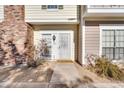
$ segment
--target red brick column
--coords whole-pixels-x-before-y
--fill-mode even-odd
[[[4,57],[2,61],[5,65],[13,64],[17,63],[17,64],[25,62],[26,56],[25,57],[26,50],[27,50],[25,45],[27,41],[27,29],[28,29],[27,25],[24,20],[24,6],[12,5],[6,5],[8,6],[4,6],[4,20],[0,25],[0,35],[1,39],[0,40],[0,47],[4,52]]]

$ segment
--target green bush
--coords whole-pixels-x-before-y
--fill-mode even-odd
[[[119,68],[117,65],[111,63],[111,60],[108,59],[104,57],[99,57],[101,58],[97,58],[95,64],[95,65],[96,66],[92,67],[92,71],[93,69],[98,75],[103,76],[117,80],[124,80],[124,74]]]

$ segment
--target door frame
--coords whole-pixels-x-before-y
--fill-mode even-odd
[[[32,33],[38,32],[40,34],[44,34],[48,33],[46,34],[59,33],[67,33],[71,34],[71,52],[70,50],[71,54],[71,58],[70,56],[71,59],[68,59],[74,61],[75,59],[75,47],[74,43],[75,45],[74,40],[74,31],[72,30],[37,30],[39,31],[35,31]],[[60,59],[55,59],[58,60]],[[35,40],[34,38],[33,40]],[[60,60],[62,60],[61,58]],[[63,60],[64,60],[64,59],[63,58]]]

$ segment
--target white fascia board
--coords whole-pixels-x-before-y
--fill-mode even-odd
[[[112,28],[117,29],[124,29],[124,24],[100,24],[99,23],[100,29],[114,29]]]
[[[123,8],[119,9],[118,8],[114,9],[100,9],[102,8],[98,9],[92,8],[94,9],[87,9],[87,13],[124,13],[124,9]]]
[[[75,20],[25,20],[25,22],[36,24],[58,24],[56,23],[61,24],[79,24],[79,21]]]

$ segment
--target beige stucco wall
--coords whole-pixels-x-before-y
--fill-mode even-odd
[[[44,30],[42,31],[47,30],[52,30],[50,31],[57,30],[55,31],[59,30],[57,31],[64,30],[62,31],[66,30],[70,30],[74,31],[74,39],[75,49],[74,53],[75,51],[75,58],[74,58],[77,62],[78,58],[78,25],[73,24],[75,25],[67,25],[69,24],[63,25],[65,24],[61,25],[63,24],[56,25],[58,24],[50,25],[52,24],[48,25],[33,25],[33,30],[36,31],[40,31]]]

